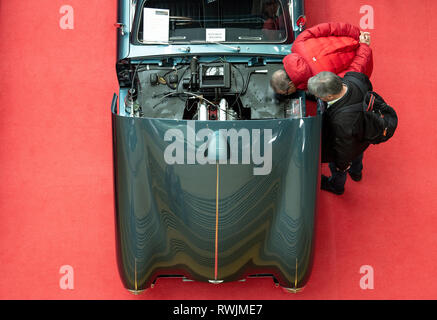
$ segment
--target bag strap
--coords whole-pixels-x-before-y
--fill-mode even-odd
[[[364,100],[363,104],[366,109],[366,111],[372,111],[373,109],[374,104],[375,100],[375,96],[371,93],[369,100],[369,103],[366,107],[365,102]]]
[[[372,111],[373,109],[374,104],[375,100],[375,97],[372,91],[367,90],[365,84],[361,81],[351,76],[347,80],[352,82],[353,83],[358,86],[363,95],[363,106],[365,111]],[[369,102],[366,106],[366,98],[369,93],[370,91],[370,95]]]

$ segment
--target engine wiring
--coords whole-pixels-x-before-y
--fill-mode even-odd
[[[186,66],[182,66],[178,68],[172,67],[174,68],[172,68],[162,76],[158,76],[158,79],[161,84],[167,84],[170,88],[174,90],[178,88],[178,86],[177,86],[174,88],[171,87],[165,78],[168,74],[174,71],[177,75],[177,71]],[[143,59],[136,65],[135,69],[131,82],[132,82],[131,87],[131,89],[134,89],[135,81],[135,79],[141,65],[144,63],[145,59]],[[184,56],[180,62],[181,64],[185,62],[184,61],[188,62],[188,56]]]
[[[213,107],[224,112],[228,115],[233,115],[227,110],[223,109],[217,104],[212,102],[201,95],[194,93],[185,91],[181,91],[180,85],[188,69],[190,69],[190,65],[186,65],[190,60],[188,56],[184,56],[180,62],[179,61],[180,66],[176,67],[175,66],[162,75],[158,75],[158,83],[161,84],[166,85],[172,90],[177,90],[173,92],[164,93],[153,95],[152,98],[156,98],[162,96],[158,102],[151,108],[154,109],[168,97],[177,97],[183,101],[185,106],[184,108],[188,111],[187,106],[187,102],[190,97],[199,99],[204,101]],[[246,79],[243,74],[241,69],[231,62],[226,60],[224,57],[220,57],[209,62],[203,62],[203,64],[211,64],[219,62],[223,63],[227,63],[239,73],[241,81],[240,89],[234,91],[236,95],[235,99],[228,109],[232,109],[237,104],[239,113],[239,117],[242,117],[242,112],[241,103],[239,103],[240,97],[244,95],[247,91],[250,80],[252,74],[256,73],[256,71],[250,71]],[[142,60],[136,65],[132,80],[131,89],[134,89],[135,83],[135,79],[145,60]],[[182,73],[174,84],[173,86],[167,78],[168,75],[173,72],[177,75],[181,69],[184,69]],[[188,84],[188,87],[191,83],[191,78]],[[189,109],[192,110],[192,104]],[[236,81],[235,73],[234,74],[234,78]],[[184,99],[183,97],[188,97]]]
[[[242,83],[242,87],[237,96],[235,100],[230,107],[231,108],[237,103],[240,98],[242,94],[242,91],[245,86],[244,76],[243,75],[240,69],[236,67],[233,63],[230,63],[231,67],[235,68],[239,73],[241,77]],[[242,114],[242,112],[240,104],[238,104],[239,109],[240,113],[240,117]]]

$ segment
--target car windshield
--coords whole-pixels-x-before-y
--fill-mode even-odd
[[[160,42],[181,43],[225,42],[246,43],[291,43],[293,38],[287,0],[151,0],[143,1],[142,9],[138,14],[140,15],[137,32],[137,41],[144,44]]]

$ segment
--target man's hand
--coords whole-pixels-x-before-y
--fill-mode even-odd
[[[371,41],[370,37],[370,33],[368,32],[366,32],[360,31],[360,41],[358,42],[363,43],[365,43],[370,46]]]

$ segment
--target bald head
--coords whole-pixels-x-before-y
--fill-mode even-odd
[[[285,70],[283,69],[279,69],[273,73],[270,83],[271,86],[274,91],[279,94],[288,95],[293,93],[297,90],[296,89],[293,83],[288,76]]]

